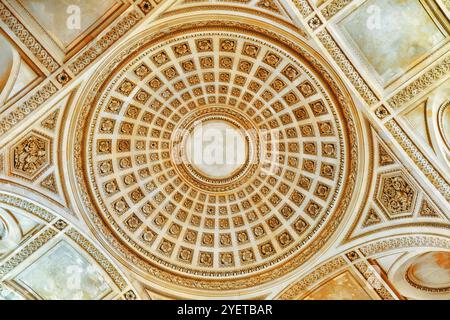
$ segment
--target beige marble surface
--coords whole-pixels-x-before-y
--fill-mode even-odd
[[[410,65],[428,53],[445,38],[418,0],[368,0],[340,23],[357,49],[378,74],[384,84],[408,70]]]
[[[79,299],[97,299],[102,297],[111,290],[97,266],[91,264],[70,245],[66,241],[61,241],[51,250],[45,254],[18,275],[15,280],[24,286],[28,287],[40,297],[44,299],[62,299],[66,300]]]

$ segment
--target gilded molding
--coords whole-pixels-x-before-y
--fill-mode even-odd
[[[312,272],[307,275],[300,280],[296,282],[292,285],[280,295],[277,299],[284,300],[292,300],[298,298],[306,290],[326,277],[334,272],[339,270],[348,265],[347,261],[342,257],[340,256],[336,258],[321,265]]]
[[[308,1],[304,0],[292,0],[294,4],[299,10],[303,17],[305,17],[309,15],[309,14],[313,12],[313,10],[309,4]]]
[[[19,265],[40,248],[50,241],[50,240],[56,236],[58,232],[52,228],[48,228],[40,234],[34,239],[26,245],[17,253],[3,264],[0,267],[0,278],[4,277],[7,274]]]
[[[378,99],[362,77],[360,75],[336,43],[333,38],[327,30],[323,30],[317,34],[320,41],[344,73],[361,96],[369,105],[373,105],[377,103]]]
[[[397,300],[386,288],[383,282],[379,280],[375,273],[366,261],[361,261],[354,264],[355,267],[367,281],[367,282],[378,295],[384,300]]]
[[[341,10],[354,0],[333,0],[321,10],[322,15],[324,16],[326,20],[328,20],[338,13]]]
[[[433,288],[433,287],[424,286],[415,282],[411,277],[410,273],[412,272],[411,268],[410,266],[404,276],[406,281],[408,282],[408,284],[417,289],[428,292],[433,293],[446,293],[450,292],[450,287]]]
[[[50,72],[54,71],[60,66],[47,51],[43,47],[18,19],[17,20],[9,9],[0,1],[0,18],[17,37]]]
[[[117,41],[129,31],[135,25],[143,18],[142,14],[139,14],[137,10],[133,10],[120,20],[118,21],[114,27],[104,35],[98,39],[95,43],[90,45],[88,49],[84,50],[82,54],[75,58],[73,62],[70,63],[68,67],[73,74],[76,75],[78,74],[91,64],[96,59]]]
[[[31,213],[47,222],[50,222],[55,219],[55,215],[52,214],[46,210],[20,198],[4,193],[0,193],[0,203],[2,203],[16,207],[24,210]]]
[[[34,111],[54,94],[57,92],[57,87],[51,81],[45,84],[31,96],[21,105],[17,107],[12,111],[7,114],[0,119],[0,136],[4,134],[10,130],[18,124],[27,116]]]
[[[420,235],[411,235],[409,236],[403,236],[389,239],[385,239],[368,244],[364,245],[360,248],[361,253],[366,257],[370,257],[390,250],[408,248],[413,248],[418,247],[423,248],[430,247],[435,248],[450,249],[450,240],[446,239],[439,238],[434,236]]]
[[[450,201],[450,186],[438,171],[434,167],[430,162],[416,146],[407,135],[399,125],[393,118],[385,124],[386,128],[389,130],[396,140],[420,169],[427,177],[430,181],[444,197],[448,201]]]
[[[402,106],[413,99],[420,94],[429,88],[434,84],[449,74],[450,70],[450,55],[447,55],[444,59],[437,64],[432,67],[418,78],[401,90],[388,100],[388,103],[394,108],[398,108]]]

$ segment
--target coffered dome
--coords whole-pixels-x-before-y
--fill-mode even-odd
[[[449,1],[233,0],[109,0],[99,1],[0,0],[0,49],[5,65],[0,72],[0,299],[387,299],[449,299],[450,143],[450,54]]]
[[[308,47],[273,34],[261,28],[239,23],[234,24],[212,21],[196,28],[181,25],[168,34],[143,34],[126,50],[115,55],[103,72],[92,83],[79,118],[77,159],[79,172],[78,181],[83,187],[80,191],[89,209],[88,220],[105,238],[114,253],[127,258],[144,277],[157,278],[176,284],[207,289],[250,287],[257,276],[259,284],[284,275],[309,259],[322,247],[337,229],[351,198],[356,177],[357,143],[356,130],[349,101],[337,83]],[[206,136],[196,136],[195,129],[199,124],[205,130],[231,134],[235,140],[215,146],[216,153],[212,162],[194,162],[198,154],[191,150],[204,150]],[[237,162],[219,163],[217,156],[230,154],[231,149],[239,151]]]

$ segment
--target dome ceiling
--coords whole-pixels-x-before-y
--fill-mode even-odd
[[[214,286],[245,287],[252,284],[245,278],[259,273],[263,282],[282,275],[303,263],[321,248],[337,228],[352,195],[357,156],[348,142],[351,136],[355,142],[355,130],[349,107],[338,103],[337,95],[342,95],[333,80],[333,90],[311,63],[318,63],[306,50],[298,51],[276,40],[244,28],[229,28],[219,24],[199,29],[186,29],[160,38],[148,37],[148,41],[141,40],[132,54],[122,55],[92,88],[97,94],[81,117],[79,132],[85,132],[80,147],[85,151],[79,158],[81,170],[87,173],[79,179],[88,192],[88,200],[93,210],[89,220],[104,234],[114,251],[133,255],[135,264],[142,272],[190,286],[195,284],[183,279],[188,276],[199,276],[205,287]],[[195,165],[190,149],[185,146],[206,143],[193,136],[194,127],[199,124],[216,129],[232,129],[240,134],[242,162],[235,166]],[[275,274],[269,272],[282,264],[286,267]]]
[[[0,0],[1,36],[7,67],[1,70],[0,102],[0,299],[215,299],[449,299],[449,146],[450,35],[448,1],[386,0],[343,1],[273,0],[226,1],[220,0],[114,0],[97,7],[92,0],[55,6],[49,1]],[[81,288],[72,288],[66,269],[77,266]],[[404,47],[417,49],[415,53],[405,52]]]

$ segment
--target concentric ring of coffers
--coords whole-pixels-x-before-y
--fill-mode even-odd
[[[239,28],[206,27],[201,30],[182,31],[163,36],[157,41],[152,37],[138,50],[121,60],[118,68],[111,70],[104,81],[97,83],[99,90],[83,119],[82,142],[86,152],[80,163],[87,174],[78,177],[87,188],[86,202],[92,210],[88,220],[109,240],[114,252],[121,254],[140,270],[157,277],[186,286],[222,287],[226,283],[230,286],[252,286],[244,277],[266,271],[258,281],[267,281],[284,273],[270,273],[274,266],[283,264],[288,270],[302,263],[320,249],[336,228],[345,211],[354,182],[356,153],[350,151],[348,129],[354,129],[350,111],[342,114],[334,93],[309,62],[297,52],[274,39]],[[219,116],[221,107],[225,116],[232,112],[246,119],[245,125],[255,128],[257,139],[251,142],[257,158],[234,183],[221,190],[214,181],[202,184],[202,179],[192,179],[192,173],[182,169],[173,159],[173,141],[177,139],[175,129],[202,110],[215,110]],[[262,145],[254,143],[262,134],[265,138]]]

